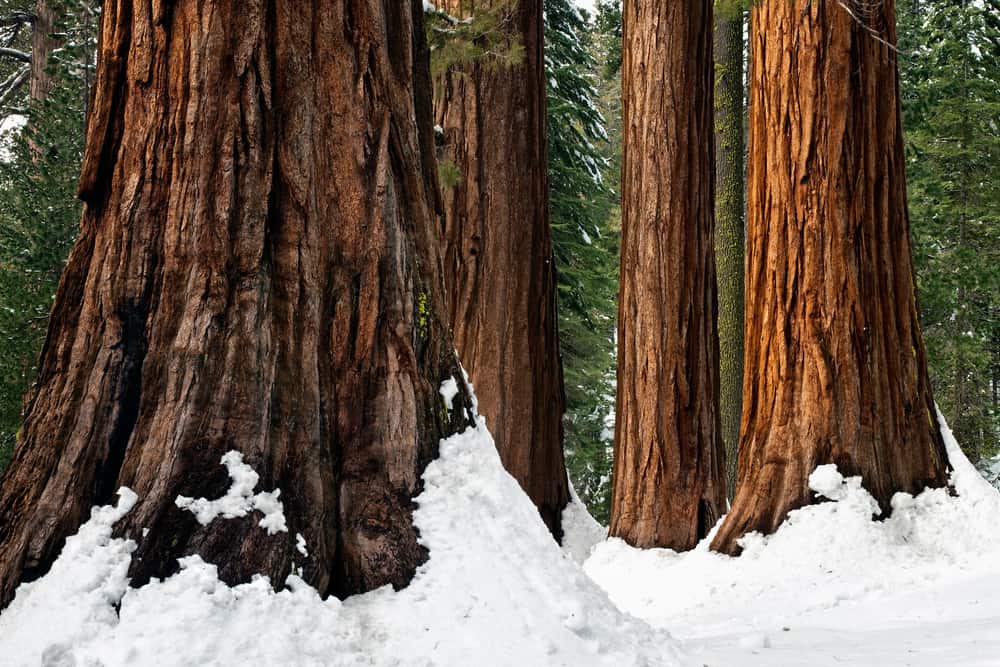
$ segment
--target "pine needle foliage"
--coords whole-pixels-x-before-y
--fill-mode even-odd
[[[1000,0],[979,2],[917,0],[900,7],[900,63],[907,148],[907,174],[921,316],[935,396],[959,443],[973,462],[989,459],[1000,449],[1000,187],[1000,29]]]
[[[498,0],[491,3],[457,2],[463,9],[457,15],[443,9],[425,6],[425,30],[431,55],[431,75],[435,79],[449,70],[458,71],[463,67],[474,63],[486,67],[507,67],[521,63],[524,56],[524,47],[518,38],[515,24],[517,0]]]
[[[545,48],[548,106],[548,138],[551,221],[558,282],[560,338],[567,398],[565,433],[567,464],[576,491],[597,519],[607,522],[610,504],[611,423],[614,401],[615,343],[619,231],[615,188],[618,164],[607,156],[614,151],[601,108],[603,79],[594,75],[598,69],[591,25],[570,0],[545,0]]]
[[[29,107],[23,130],[14,130],[5,137],[8,153],[0,164],[0,470],[9,460],[20,426],[23,396],[36,374],[36,363],[47,329],[48,317],[58,280],[78,229],[81,208],[76,193],[83,148],[83,130],[88,90],[93,69],[98,5],[84,0],[50,0],[50,4],[58,18],[55,28],[62,44],[50,57],[48,66],[53,77],[53,87],[44,101]]]

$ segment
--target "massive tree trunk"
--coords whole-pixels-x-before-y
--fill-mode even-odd
[[[829,0],[765,0],[753,6],[748,195],[747,352],[738,486],[734,504],[712,547],[731,554],[740,551],[736,540],[749,531],[773,532],[790,511],[814,500],[806,482],[815,466],[834,462],[845,475],[862,475],[864,485],[887,511],[892,494],[947,483],[947,461],[934,409],[915,300],[896,71],[895,30],[893,1],[877,5]]]
[[[437,225],[428,199],[437,186],[433,168],[430,91],[420,2],[209,0],[198,3],[140,3],[118,0],[103,3],[98,68],[80,187],[85,206],[81,231],[58,289],[36,389],[30,399],[20,445],[0,485],[0,602],[8,602],[18,582],[42,575],[94,504],[109,503],[119,485],[133,488],[141,500],[115,529],[139,544],[129,572],[134,584],[175,571],[177,558],[193,552],[218,565],[221,578],[233,583],[263,572],[279,585],[295,564],[320,591],[342,595],[383,585],[404,585],[427,555],[411,525],[412,498],[440,439],[465,424],[464,410],[446,411],[437,387],[458,370],[444,318],[438,316],[441,285]],[[280,488],[289,530],[270,535],[249,518],[201,524],[174,503],[178,495],[218,498],[230,484],[219,458],[235,449],[261,474],[261,489]],[[297,532],[305,536],[310,556],[301,558],[295,548]]]
[[[716,188],[715,211],[715,239],[719,312],[718,321],[720,356],[720,417],[722,438],[726,448],[726,475],[727,489],[730,496],[735,488],[742,403],[744,335],[744,217],[745,205],[744,190],[743,17],[742,0],[718,0],[715,8],[714,53],[716,67],[715,90]]]
[[[713,77],[711,0],[648,2],[624,2],[622,228],[617,402],[610,534],[637,546],[690,549],[705,535],[725,510],[724,459],[718,412],[718,341],[716,327],[716,287],[713,240]]]
[[[459,176],[454,186],[445,189],[446,237],[445,264],[448,310],[458,353],[475,387],[480,413],[486,417],[505,467],[527,492],[556,539],[562,539],[561,514],[569,498],[562,443],[565,400],[558,337],[554,268],[548,214],[548,196],[544,65],[542,55],[542,9],[540,0],[516,0],[501,27],[524,48],[521,62],[509,65],[492,61],[489,55],[471,64],[449,68],[435,83],[435,119],[444,131],[443,159],[455,165]],[[447,0],[440,7],[458,16],[475,10],[474,3]]]

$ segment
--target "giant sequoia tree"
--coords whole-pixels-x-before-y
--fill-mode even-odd
[[[170,573],[182,555],[196,552],[219,566],[220,576],[233,583],[260,571],[282,582],[291,569],[297,532],[310,544],[303,575],[322,591],[344,594],[390,583],[403,586],[426,555],[411,525],[411,499],[440,438],[461,426],[463,410],[445,411],[437,385],[457,372],[452,343],[438,309],[441,281],[431,195],[436,189],[430,131],[431,110],[420,4],[366,0],[311,1],[209,0],[198,3],[139,3],[117,0],[103,3],[98,66],[80,187],[84,208],[81,231],[58,289],[40,369],[14,459],[0,482],[0,604],[9,600],[18,582],[42,575],[94,504],[108,503],[120,484],[134,488],[141,500],[116,529],[139,544],[130,568],[134,583]],[[178,495],[218,497],[229,484],[219,458],[235,448],[259,471],[263,489],[281,488],[289,531],[270,535],[249,518],[202,525],[174,503]]]
[[[791,510],[812,501],[806,479],[818,464],[836,463],[843,474],[862,476],[864,484],[886,511],[893,493],[946,484],[947,461],[934,409],[915,300],[898,95],[893,3],[838,2],[834,0],[763,0],[752,7],[748,197],[747,350],[738,485],[733,506],[712,547],[732,554],[740,551],[736,540],[749,531],[772,532]]]
[[[723,447],[719,428],[715,266],[713,255],[713,111],[712,0],[641,2],[624,2],[622,226],[615,451],[610,533],[640,547],[692,548],[708,531],[725,510]]]
[[[558,338],[554,269],[548,211],[545,80],[542,53],[542,0],[507,0],[481,3],[447,0],[438,7],[449,14],[448,23],[479,10],[483,34],[472,36],[477,44],[490,40],[494,47],[477,54],[471,62],[455,62],[435,80],[435,120],[443,130],[443,161],[454,170],[454,179],[444,190],[446,228],[445,267],[448,284],[447,303],[457,351],[475,386],[480,413],[486,417],[506,469],[518,480],[557,539],[561,538],[561,513],[569,498],[562,443],[565,402]]]

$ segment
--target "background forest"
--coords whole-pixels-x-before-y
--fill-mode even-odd
[[[899,6],[899,45],[910,207],[920,308],[934,391],[942,411],[970,459],[995,480],[1000,478],[1000,149],[1000,0],[975,2],[914,0]],[[608,522],[613,429],[621,150],[621,14],[618,2],[598,0],[593,16],[567,0],[545,0],[545,65],[547,69],[550,211],[558,284],[560,342],[565,373],[567,465],[576,490],[598,520]],[[89,84],[95,58],[98,3],[85,0],[49,0],[40,13],[32,0],[3,0],[0,6],[0,122],[6,133],[0,171],[0,469],[5,465],[18,436],[23,395],[32,382],[55,287],[78,225],[80,209],[76,196]],[[718,264],[743,265],[741,245],[718,243]],[[442,58],[473,57],[453,41]],[[720,277],[720,303],[733,288]],[[733,338],[722,337],[723,359]],[[442,165],[442,182],[448,183],[447,165]],[[740,23],[744,13],[738,8],[731,11]],[[475,28],[488,33],[488,19]],[[740,107],[745,96],[737,78]]]

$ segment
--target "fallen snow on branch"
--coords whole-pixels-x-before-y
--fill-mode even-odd
[[[242,453],[232,450],[222,456],[221,463],[226,466],[233,484],[224,496],[215,500],[178,496],[175,502],[178,507],[192,512],[199,523],[205,527],[220,515],[226,519],[242,517],[255,510],[259,511],[264,515],[259,524],[270,535],[279,532],[288,532],[282,504],[279,499],[281,489],[276,489],[272,492],[260,492],[255,494],[253,490],[259,482],[259,475],[253,468],[244,462]]]

